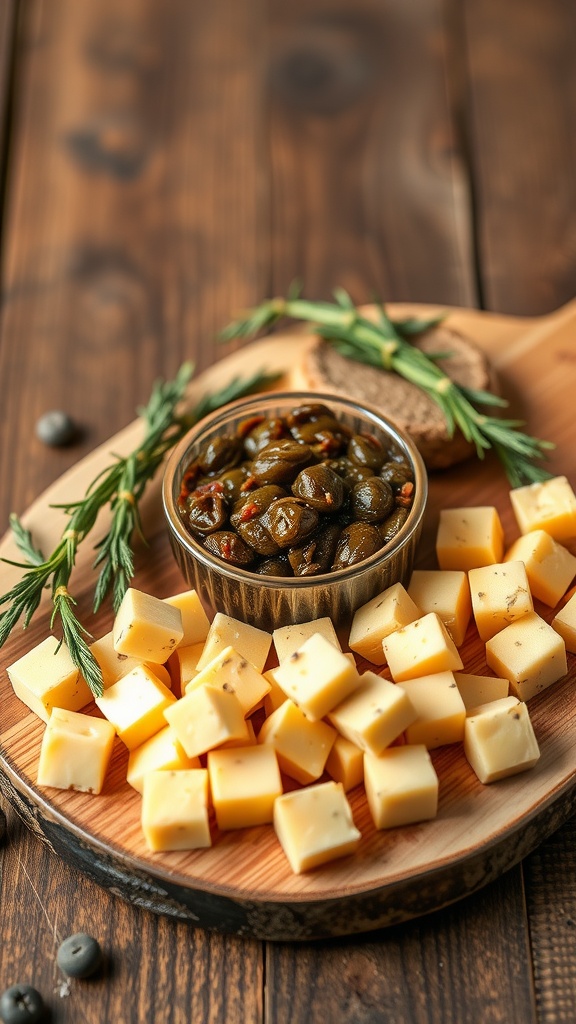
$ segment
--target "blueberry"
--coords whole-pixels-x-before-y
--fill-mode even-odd
[[[31,986],[26,984],[12,986],[3,992],[0,998],[0,1016],[4,1024],[33,1024],[42,1020],[44,1016],[45,1008],[43,1000],[39,992]]]
[[[57,962],[62,971],[68,976],[76,978],[85,978],[90,976],[98,970],[102,961],[102,953],[99,943],[92,937],[84,933],[77,933],[66,938],[59,947],[57,954]]]
[[[71,442],[75,437],[77,433],[77,429],[72,419],[65,412],[58,410],[53,410],[46,413],[37,420],[36,427],[36,434],[39,439],[46,444],[52,446],[62,446]]]

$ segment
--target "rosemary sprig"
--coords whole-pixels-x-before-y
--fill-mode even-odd
[[[495,417],[479,411],[476,406],[507,407],[507,401],[487,391],[470,389],[457,384],[438,365],[445,353],[431,357],[412,345],[408,339],[438,324],[442,318],[393,320],[387,314],[384,306],[379,304],[377,321],[373,321],[363,316],[343,289],[334,291],[335,303],[315,302],[302,299],[294,289],[286,299],[278,298],[265,301],[241,319],[229,324],[221,334],[222,340],[250,337],[259,331],[273,326],[282,316],[307,322],[311,329],[330,343],[345,357],[394,372],[421,388],[443,411],[450,437],[458,427],[465,438],[475,446],[478,457],[483,458],[487,449],[493,449],[502,463],[511,486],[515,487],[549,478],[551,474],[537,463],[555,446],[550,442],[535,438],[521,431],[522,421]]]
[[[153,478],[167,453],[206,413],[242,396],[264,388],[276,379],[275,375],[256,373],[247,378],[237,378],[219,391],[204,396],[194,408],[177,412],[193,372],[192,364],[184,364],[173,381],[155,383],[147,406],[139,410],[144,422],[144,437],[135,450],[125,457],[119,457],[92,481],[83,498],[77,501],[54,506],[62,509],[69,518],[67,525],[54,549],[46,559],[34,545],[33,538],[15,514],[10,517],[10,525],[17,545],[26,562],[9,562],[25,571],[9,592],[0,597],[0,607],[6,606],[0,617],[0,648],[21,618],[26,629],[39,605],[44,587],[52,587],[51,627],[59,619],[65,644],[95,697],[103,693],[102,673],[86,641],[92,637],[74,613],[75,600],[68,588],[79,546],[93,529],[101,509],[109,505],[112,513],[109,529],[96,545],[98,553],[94,564],[100,568],[94,591],[94,608],[96,612],[112,587],[114,609],[118,607],[134,573],[133,533],[141,531],[139,503],[148,483]]]

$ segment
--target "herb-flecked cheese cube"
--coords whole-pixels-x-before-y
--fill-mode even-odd
[[[364,777],[364,752],[352,742],[342,735],[338,735],[333,745],[324,768],[334,781],[341,783],[346,793],[361,783]]]
[[[199,758],[188,758],[171,727],[167,725],[142,744],[130,752],[128,760],[127,781],[137,792],[143,793],[143,779],[145,774],[150,771],[190,769],[201,767]]]
[[[550,607],[555,607],[567,590],[576,573],[576,557],[543,530],[534,530],[524,535],[514,542],[505,556],[505,561],[519,559],[524,563],[529,584],[533,596]]]
[[[441,509],[436,544],[436,553],[441,570],[454,570],[469,571],[470,569],[502,561],[504,550],[504,534],[500,519],[495,508],[490,506]]]
[[[534,530],[541,529],[560,542],[576,537],[576,496],[570,484],[565,476],[558,476],[542,482],[531,484],[511,490],[510,499],[520,532],[524,534]]]
[[[278,667],[275,679],[286,694],[304,713],[312,721],[316,721],[324,717],[338,704],[359,686],[360,680],[356,667],[350,660],[321,634],[314,634],[305,641],[303,645]]]
[[[454,672],[454,678],[467,711],[482,704],[497,700],[508,696],[509,682],[507,678],[488,676],[482,676],[460,672]]]
[[[406,692],[401,685],[395,684],[369,671],[362,674],[360,687],[332,711],[328,717],[329,721],[340,733],[362,749],[378,754],[389,745],[411,724],[415,721],[417,714]]]
[[[406,745],[387,749],[379,757],[368,753],[364,754],[364,779],[368,804],[376,829],[391,828],[432,819],[437,815],[439,781],[425,745]]]
[[[96,698],[96,704],[104,715],[113,725],[119,737],[131,751],[165,727],[164,710],[177,701],[172,692],[143,664],[106,689],[101,697]]]
[[[416,719],[405,731],[407,744],[424,745],[429,749],[461,741],[463,737],[466,712],[465,706],[457,686],[452,672],[443,672],[405,681],[403,685],[416,713]]]
[[[342,786],[334,780],[291,792],[277,798],[274,805],[274,827],[279,841],[294,873],[304,872],[335,859],[352,853],[357,849],[361,836],[353,821],[352,812]]]
[[[213,750],[208,753],[208,767],[212,800],[218,826],[221,830],[250,827],[272,822],[274,801],[283,791],[276,751],[268,744],[240,749]]]
[[[342,648],[330,617],[321,617],[312,621],[281,627],[274,630],[272,636],[279,663],[281,663],[292,655],[308,638],[316,633],[321,634],[339,650]]]
[[[188,693],[165,710],[165,719],[172,727],[180,743],[189,757],[198,756],[229,741],[239,740],[249,743],[249,734],[242,707],[235,693],[205,685]]]
[[[264,710],[267,717],[283,703],[288,698],[276,680],[276,675],[277,667],[268,670],[264,673],[264,677],[271,687],[264,699]]]
[[[265,720],[258,735],[258,742],[269,744],[275,748],[281,770],[287,775],[304,785],[317,780],[323,773],[328,756],[337,736],[336,730],[323,721],[310,721],[294,703],[288,699]]]
[[[172,675],[174,687],[174,691],[180,696],[184,695],[187,685],[197,674],[197,666],[204,649],[204,641],[187,646],[180,645],[171,655],[167,663]]]
[[[438,672],[460,670],[464,667],[457,649],[444,624],[436,613],[430,613],[391,634],[383,640],[384,650],[392,676],[398,682],[424,675]]]
[[[576,592],[557,613],[551,624],[554,629],[564,640],[567,650],[572,653],[576,653]]]
[[[560,635],[534,611],[508,626],[486,643],[486,661],[490,668],[499,675],[508,678],[512,694],[522,701],[528,700],[564,676],[567,671],[566,651],[564,641]]]
[[[181,613],[178,609],[153,596],[128,587],[115,618],[113,629],[114,647],[117,652],[137,658],[144,662],[163,664],[182,639],[183,633]]]
[[[119,654],[114,647],[113,630],[95,641],[90,646],[90,650],[97,662],[102,672],[103,684],[105,689],[117,682],[120,678],[141,664],[141,660],[124,654]]]
[[[44,721],[48,722],[52,709],[56,707],[72,711],[78,711],[93,699],[87,684],[80,675],[65,644],[60,642],[51,635],[7,668],[7,672],[16,696]]]
[[[415,570],[412,574],[408,590],[408,594],[421,611],[421,615],[433,612],[438,614],[447,628],[456,646],[460,647],[463,643],[471,616],[471,607],[470,590],[466,573],[460,570]]]
[[[384,638],[399,628],[408,624],[421,616],[421,610],[407,592],[402,583],[396,583],[359,608],[354,614],[349,637],[349,648],[375,665],[385,665],[386,659],[382,644]]]
[[[470,588],[474,617],[480,638],[485,642],[512,622],[533,611],[533,602],[525,566],[522,561],[508,561],[501,563],[470,570],[469,575]]]
[[[534,766],[539,758],[540,752],[526,704],[512,696],[482,705],[469,715],[465,723],[464,744],[464,753],[481,783],[486,784],[521,772]]]
[[[264,677],[256,670],[252,664],[231,647],[222,649],[219,654],[186,685],[186,694],[203,685],[208,685],[220,688],[236,694],[243,710],[244,715],[248,715],[262,700],[270,690],[270,685]]]
[[[272,635],[256,627],[218,612],[213,619],[205,644],[204,650],[197,666],[199,672],[225,648],[232,647],[255,667],[257,671],[262,672],[266,662],[272,641]]]
[[[164,599],[166,603],[179,610],[181,614],[183,634],[180,642],[182,646],[190,646],[206,642],[210,626],[210,622],[198,595],[195,590],[189,590]]]
[[[150,771],[144,777],[141,823],[146,842],[151,851],[161,851],[204,848],[211,846],[208,803],[208,773],[206,769],[197,768],[188,770],[164,771]]]
[[[112,751],[116,731],[109,722],[92,716],[60,708],[53,708],[42,740],[37,779],[39,785],[99,794],[102,790]]]

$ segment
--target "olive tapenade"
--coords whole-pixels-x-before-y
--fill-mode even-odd
[[[390,451],[382,440],[368,432],[355,433],[324,404],[300,404],[286,414],[268,419],[258,416],[240,423],[235,434],[214,438],[200,450],[183,475],[178,505],[185,527],[206,550],[228,564],[263,575],[286,577],[314,576],[358,564],[389,544],[406,522],[414,497],[414,476],[410,462],[395,449]]]

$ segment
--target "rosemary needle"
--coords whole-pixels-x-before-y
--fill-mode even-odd
[[[144,423],[144,436],[139,445],[125,457],[118,457],[92,481],[82,499],[53,507],[61,508],[68,517],[67,525],[53,551],[46,558],[34,545],[32,536],[14,513],[9,520],[16,544],[24,557],[25,562],[10,562],[23,570],[22,576],[8,592],[0,597],[0,607],[7,606],[0,614],[0,648],[5,643],[19,620],[27,627],[39,605],[45,587],[51,587],[52,595],[51,627],[60,620],[63,637],[73,660],[96,697],[103,693],[102,673],[87,642],[91,637],[74,612],[76,601],[68,589],[79,546],[91,532],[101,509],[107,506],[112,510],[109,529],[96,545],[97,553],[95,565],[100,568],[94,591],[94,608],[96,612],[112,587],[114,609],[118,607],[134,573],[133,533],[140,530],[139,503],[147,485],[156,473],[168,452],[196,422],[209,412],[235,399],[266,387],[277,377],[258,372],[247,378],[236,378],[218,392],[205,395],[193,409],[180,409],[187,385],[193,373],[193,366],[187,362],[172,381],[155,383],[147,406],[139,410]]]
[[[229,324],[220,335],[223,340],[252,336],[262,330],[270,327],[283,317],[304,321],[318,334],[348,358],[394,372],[421,388],[442,409],[450,437],[458,427],[467,440],[474,445],[479,458],[483,458],[487,450],[493,449],[502,463],[511,486],[515,487],[549,478],[551,474],[538,463],[554,445],[550,442],[533,437],[521,431],[522,421],[491,416],[479,411],[477,406],[507,407],[508,402],[487,391],[470,389],[455,383],[438,365],[447,353],[438,353],[432,358],[410,343],[409,339],[439,323],[442,318],[416,318],[394,321],[388,316],[383,305],[377,307],[378,314],[376,322],[363,316],[343,289],[334,290],[335,303],[309,301],[299,297],[299,289],[293,288],[287,297],[268,300],[249,312],[246,317]]]

